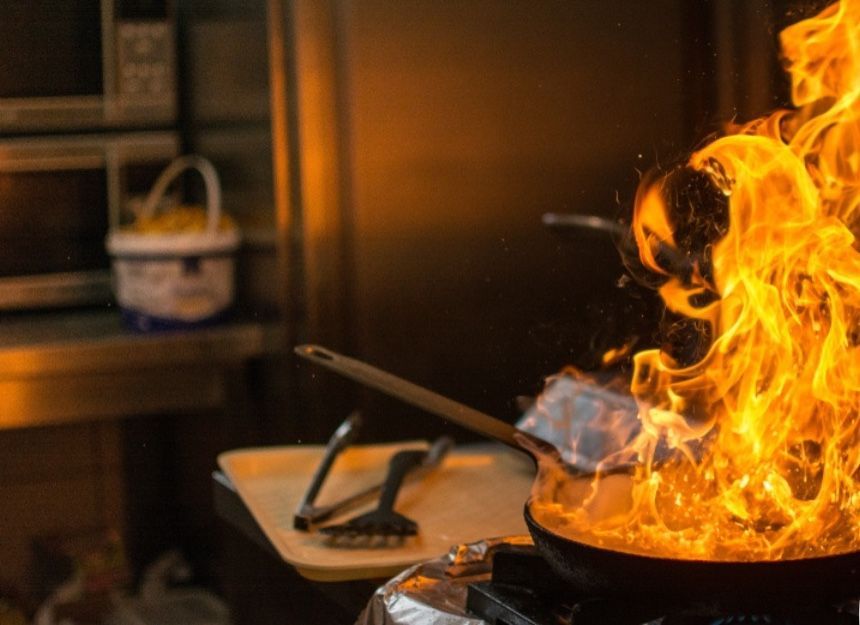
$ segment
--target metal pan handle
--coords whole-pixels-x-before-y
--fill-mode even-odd
[[[454,422],[470,430],[520,450],[530,451],[521,444],[522,437],[533,438],[512,425],[427,389],[367,364],[316,345],[299,345],[294,350],[296,354],[364,385],[373,388],[407,403]]]

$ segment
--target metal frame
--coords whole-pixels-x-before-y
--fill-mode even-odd
[[[118,74],[122,72],[123,59],[118,44],[117,38],[123,26],[134,22],[118,22],[115,13],[116,0],[101,0],[102,58],[103,87],[101,95],[21,98],[0,98],[0,131],[20,132],[38,130],[54,130],[168,124],[175,121],[178,109],[176,99],[176,48],[174,42],[175,37],[169,37],[169,49],[164,52],[171,61],[164,92],[156,96],[149,95],[137,96],[121,92]],[[170,33],[175,34],[175,21],[171,16],[163,23]]]

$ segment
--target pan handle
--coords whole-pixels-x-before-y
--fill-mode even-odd
[[[293,350],[301,357],[314,362],[353,380],[429,412],[454,422],[463,427],[532,455],[531,451],[521,444],[520,440],[535,438],[510,424],[365,363],[348,357],[316,345],[300,345]]]

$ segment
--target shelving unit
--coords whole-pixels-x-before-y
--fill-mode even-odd
[[[189,332],[137,334],[124,329],[115,310],[83,311],[24,316],[0,321],[0,429],[14,428],[148,414],[202,410],[218,407],[226,401],[233,370],[250,359],[274,352],[280,346],[278,326],[253,321],[239,320],[220,326]]]

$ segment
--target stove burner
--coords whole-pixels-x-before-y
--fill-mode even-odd
[[[760,610],[740,612],[723,606],[671,604],[639,598],[622,599],[618,598],[606,599],[583,596],[557,577],[533,547],[508,545],[500,547],[493,555],[492,580],[468,585],[467,610],[493,625],[745,625],[852,625],[858,621],[856,601],[840,606],[803,606],[769,605]]]

